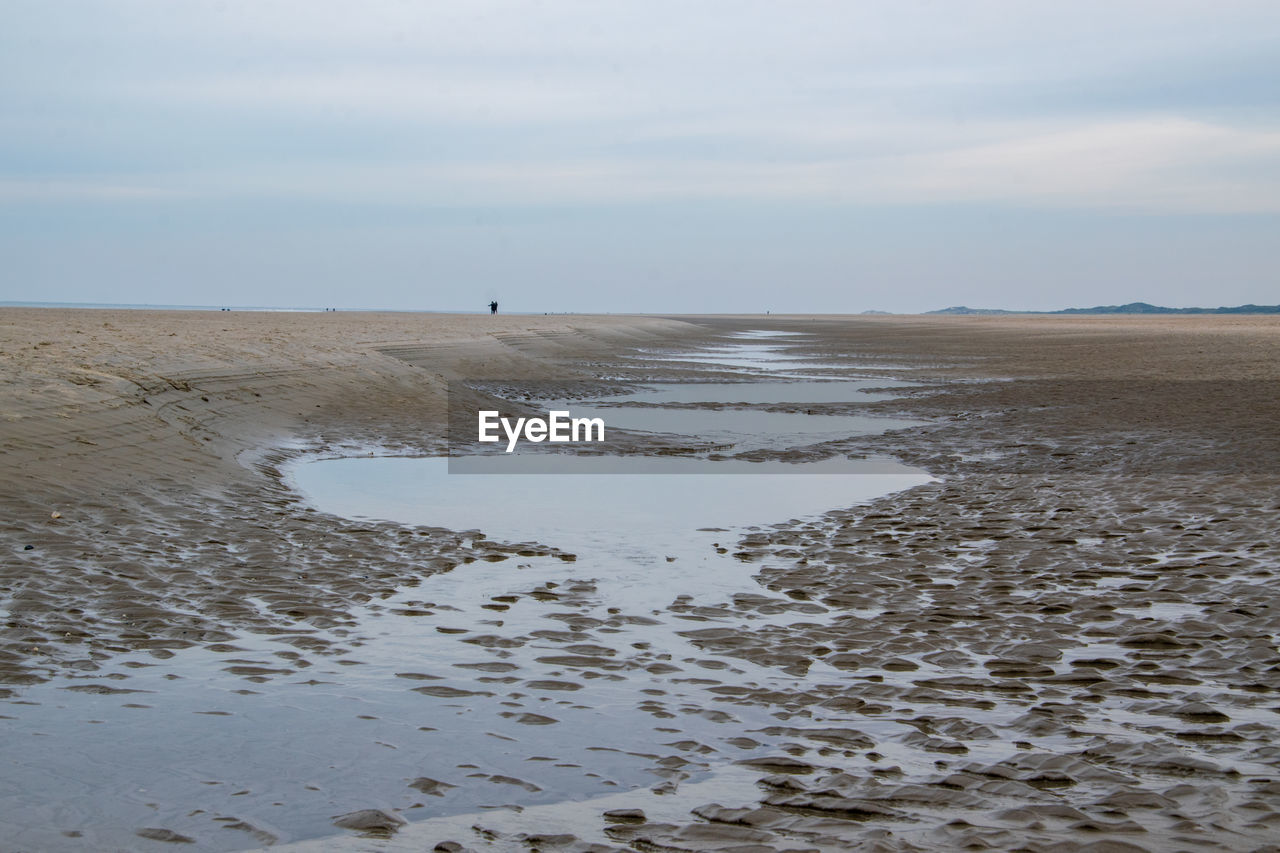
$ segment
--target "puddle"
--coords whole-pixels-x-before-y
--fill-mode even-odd
[[[835,356],[823,359],[802,353],[795,353],[783,339],[800,337],[794,333],[757,331],[738,335],[746,342],[721,344],[696,352],[641,349],[631,360],[643,363],[659,363],[667,370],[718,368],[759,377],[841,379],[850,371],[872,374],[887,372],[897,373],[918,370],[922,364],[903,364],[855,356]]]
[[[560,457],[554,475],[450,475],[444,459],[364,458],[299,462],[288,476],[316,507],[335,514],[479,531],[494,541],[536,541],[572,553],[577,559],[519,556],[465,564],[353,609],[351,624],[237,636],[225,646],[181,649],[171,656],[135,653],[107,661],[95,673],[29,686],[5,703],[7,768],[0,829],[14,846],[43,850],[160,847],[133,834],[141,827],[166,827],[194,838],[200,849],[231,850],[311,837],[337,843],[334,815],[379,807],[415,821],[502,807],[539,807],[722,774],[731,761],[768,749],[726,745],[728,738],[775,723],[766,706],[716,706],[713,685],[794,685],[796,679],[770,667],[707,653],[679,633],[709,625],[698,609],[740,593],[763,594],[751,577],[759,567],[733,554],[744,527],[818,514],[929,481],[923,472],[883,460],[834,460],[805,464],[716,462],[693,459],[610,458],[608,474],[579,476],[600,460]],[[705,385],[690,393],[668,383],[641,391],[652,404],[692,397],[748,404],[856,401],[872,383],[799,383],[791,390],[776,381],[751,388]],[[843,431],[893,428],[893,420],[732,410],[694,412],[701,433],[709,416],[735,416],[740,443]],[[734,623],[779,624],[824,618],[825,607],[780,597],[766,608],[733,614]],[[794,364],[775,346],[750,343],[702,354],[761,365]],[[657,430],[680,433],[680,409],[608,409],[648,414]],[[309,654],[291,641],[322,636],[340,649],[335,656]]]
[[[917,383],[898,380],[864,379],[843,381],[771,381],[728,383],[647,383],[643,389],[628,393],[594,398],[596,402],[627,401],[654,405],[712,403],[749,405],[762,404],[804,404],[867,403],[890,399],[896,396],[895,390],[918,387]]]
[[[708,366],[733,368],[753,372],[786,372],[801,369],[819,369],[832,367],[832,362],[815,360],[807,356],[792,354],[787,346],[778,344],[749,342],[722,344],[703,351],[673,353],[669,351],[642,350],[634,359],[641,362],[690,363]]]
[[[706,367],[719,367],[730,368],[744,372],[783,374],[789,374],[798,370],[816,370],[833,368],[830,363],[788,357],[784,359],[763,357],[767,348],[761,348],[760,357],[748,355],[712,356],[686,356],[675,360],[674,364],[677,368],[681,362],[700,365],[700,370]],[[645,362],[660,362],[665,366],[672,363],[668,357],[651,356],[653,357],[639,357],[635,360]]]
[[[582,562],[614,557],[608,576],[598,581],[621,601],[663,607],[677,594],[724,596],[726,591],[751,588],[750,569],[731,559],[713,559],[716,545],[731,546],[746,526],[816,515],[930,481],[922,472],[886,460],[843,460],[801,464],[728,462],[710,463],[699,459],[630,457],[544,457],[549,474],[450,474],[445,458],[360,458],[323,460],[294,467],[291,481],[320,509],[338,515],[445,527],[456,530],[480,529],[490,539],[516,542],[535,541],[578,554]],[[509,463],[505,457],[467,460],[501,472]],[[608,473],[588,475],[595,466],[607,467]],[[704,473],[721,466],[726,474]]]
[[[550,835],[574,834],[583,842],[618,847],[618,842],[604,833],[605,823],[600,815],[606,810],[641,809],[649,822],[684,823],[689,817],[688,795],[700,803],[722,800],[749,802],[759,796],[758,772],[745,767],[729,765],[717,769],[703,782],[681,786],[682,797],[662,796],[643,789],[603,796],[586,801],[560,803],[552,806],[532,806],[519,811],[503,809],[461,814],[415,822],[402,829],[393,838],[377,842],[379,851],[430,851],[441,839],[456,840],[465,845],[474,844],[486,850],[525,853],[537,847],[525,841],[524,836],[539,833]],[[354,839],[319,839],[275,848],[296,853],[365,849]]]
[[[774,330],[743,330],[734,334],[734,337],[743,338],[801,338],[806,337],[812,334],[807,332],[793,332]]]
[[[780,405],[859,404],[894,398],[896,389],[913,387],[914,383],[885,380],[858,380],[850,381],[805,381],[711,384],[653,383],[629,393],[582,399],[547,402],[547,407],[570,410],[575,417],[601,418],[608,428],[689,436],[734,453],[760,449],[783,449],[853,436],[875,434],[925,425],[923,421],[858,414],[827,414],[804,411],[789,412],[769,411],[764,406]],[[714,404],[718,408],[688,408],[703,404]]]
[[[865,416],[825,415],[740,409],[715,410],[648,407],[600,407],[575,403],[566,403],[575,417],[602,418],[607,428],[685,435],[720,444],[731,443],[735,452],[761,448],[782,448],[853,436],[874,434],[924,425],[922,421]]]
[[[1194,603],[1168,602],[1151,602],[1147,606],[1135,607],[1122,607],[1116,608],[1116,612],[1139,617],[1144,617],[1165,622],[1175,622],[1185,618],[1202,617],[1205,609],[1202,604]]]

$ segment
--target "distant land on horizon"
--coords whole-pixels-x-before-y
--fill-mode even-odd
[[[926,312],[930,314],[973,315],[1039,314],[1063,315],[1068,314],[1280,314],[1280,305],[1261,305],[1249,304],[1231,307],[1204,308],[1198,307],[1176,308],[1153,305],[1145,302],[1136,302],[1123,305],[1101,306],[1086,308],[1070,308],[1053,311],[1021,311],[1001,309],[970,308],[966,306],[957,306]]]

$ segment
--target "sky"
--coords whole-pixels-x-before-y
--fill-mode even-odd
[[[540,0],[182,0],[0,0],[0,300],[482,311],[492,298],[505,310],[662,313],[924,311],[955,305],[1040,310],[1142,301],[1174,306],[1280,302],[1280,5],[1274,0],[1052,0]]]

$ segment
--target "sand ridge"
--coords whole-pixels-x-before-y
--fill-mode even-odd
[[[312,569],[304,586],[279,557],[331,541],[338,555],[350,551],[339,525],[321,530],[299,517],[273,466],[292,447],[352,446],[364,442],[425,452],[442,448],[449,378],[542,374],[544,353],[602,354],[619,345],[674,340],[696,329],[677,321],[618,317],[540,317],[338,313],[174,312],[12,308],[0,310],[0,392],[4,415],[0,436],[8,549],[3,571],[7,624],[0,640],[0,679],[20,683],[64,669],[69,663],[130,648],[178,647],[221,637],[229,625],[269,624],[273,617],[229,600],[210,580],[241,591],[279,583],[278,619],[318,615],[370,594],[352,574],[335,565],[329,586]],[[415,574],[418,566],[469,558],[450,551],[458,537],[442,533],[380,567],[383,580]]]
[[[185,479],[206,471],[216,484],[240,474],[235,456],[300,432],[313,433],[334,422],[349,432],[360,422],[402,421],[414,421],[423,441],[443,425],[447,379],[522,376],[545,369],[537,359],[553,353],[581,357],[608,352],[612,346],[678,337],[693,330],[688,324],[654,318],[419,314],[172,311],[0,308],[0,398],[5,418],[0,443],[7,475],[30,478],[29,487],[58,483],[95,484],[122,475],[150,485],[179,471]]]

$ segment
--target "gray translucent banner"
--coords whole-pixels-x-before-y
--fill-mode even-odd
[[[829,442],[917,426],[924,422],[874,416],[864,409],[868,404],[887,399],[906,383],[883,380],[686,384],[652,383],[628,386],[598,382],[578,383],[487,380],[483,382],[456,381],[449,385],[449,473],[486,474],[899,474],[911,470],[891,460],[838,457],[819,461],[797,450]],[[744,454],[761,461],[732,458]]]

